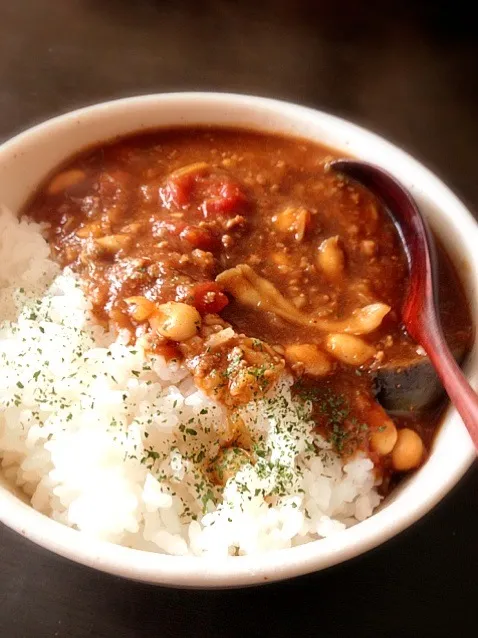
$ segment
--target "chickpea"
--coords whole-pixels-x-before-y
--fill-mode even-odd
[[[176,302],[168,302],[158,306],[155,312],[149,319],[151,327],[161,335],[173,341],[185,341],[196,335],[201,323],[201,318],[199,313],[194,307],[184,303]]]
[[[392,463],[395,470],[400,471],[407,471],[415,468],[419,466],[423,458],[424,452],[424,446],[420,437],[415,431],[408,428],[399,429],[396,443],[392,451]]]
[[[311,212],[302,207],[288,207],[280,213],[274,216],[272,220],[278,231],[285,233],[294,233],[294,239],[301,242],[311,222]]]
[[[272,220],[277,230],[281,232],[286,233],[290,231],[295,221],[295,208],[288,207],[283,211],[273,216]]]
[[[47,193],[51,195],[55,195],[82,182],[86,177],[85,172],[78,169],[71,169],[63,172],[55,176],[51,181],[47,189]]]
[[[370,439],[370,443],[373,450],[382,456],[384,456],[391,453],[397,441],[398,434],[394,423],[390,420],[386,420],[372,435]]]
[[[375,353],[375,349],[369,344],[362,339],[354,335],[339,333],[333,333],[328,335],[325,341],[325,347],[327,351],[340,361],[348,365],[357,366],[362,364],[373,357]]]
[[[126,304],[130,307],[128,309],[132,318],[136,321],[141,322],[145,321],[155,312],[156,308],[154,303],[143,296],[133,296],[125,299]]]
[[[332,364],[328,356],[319,349],[317,345],[313,344],[294,344],[286,347],[285,352],[285,357],[290,365],[302,364],[306,373],[310,375],[319,377],[327,375],[332,370]]]
[[[390,454],[397,440],[397,429],[394,423],[390,418],[381,405],[364,394],[358,393],[355,398],[354,402],[357,409],[361,412],[363,421],[369,425],[371,434],[370,439],[371,448],[380,455],[383,456]]]
[[[327,278],[332,280],[336,280],[340,279],[344,271],[345,265],[345,259],[343,251],[339,244],[339,236],[333,236],[323,241],[319,247],[316,262],[317,260],[317,265],[324,273]]]

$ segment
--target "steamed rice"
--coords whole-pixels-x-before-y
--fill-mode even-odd
[[[210,484],[203,467],[218,454],[217,432],[225,416],[223,409],[197,390],[189,373],[181,364],[146,355],[141,343],[129,347],[124,337],[108,333],[96,324],[78,280],[68,268],[62,272],[49,258],[49,249],[38,226],[4,213],[0,215],[0,457],[4,475],[27,494],[35,509],[90,536],[131,547],[179,555],[189,554],[222,557],[232,554],[247,554],[288,547],[333,534],[371,515],[379,500],[372,460],[359,455],[345,465],[324,439],[311,430],[310,405],[293,400],[290,390],[292,380],[287,374],[267,397],[242,407],[241,416],[260,444],[257,463],[246,465],[219,490]]]

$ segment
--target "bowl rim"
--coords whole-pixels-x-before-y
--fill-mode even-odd
[[[38,512],[23,502],[11,492],[0,486],[0,521],[35,543],[73,561],[116,575],[156,584],[184,587],[236,587],[280,580],[327,568],[368,551],[399,533],[430,511],[456,484],[471,465],[476,455],[471,440],[466,441],[467,433],[462,431],[461,458],[455,459],[453,469],[440,482],[436,482],[409,509],[397,512],[395,508],[388,506],[361,523],[337,535],[284,550],[276,550],[263,554],[227,558],[219,561],[198,557],[157,554],[137,550],[90,538],[84,533],[68,528]],[[464,205],[440,179],[407,153],[373,132],[341,118],[318,110],[284,101],[263,97],[230,93],[202,92],[179,92],[136,96],[94,104],[54,117],[34,126],[6,141],[0,147],[0,160],[5,153],[21,153],[22,145],[31,138],[60,126],[73,126],[75,122],[102,111],[106,113],[143,106],[158,107],[168,104],[177,104],[185,107],[191,103],[228,108],[238,105],[246,109],[264,109],[272,115],[279,112],[292,120],[314,118],[333,128],[346,130],[351,137],[366,138],[370,144],[380,145],[396,163],[404,162],[413,170],[424,191],[432,194],[441,215],[446,207],[450,208],[463,227],[458,233],[463,236],[469,233],[478,235],[476,222]],[[463,424],[456,418],[457,426],[464,430]],[[190,118],[185,124],[194,125],[194,119]],[[140,132],[139,128],[130,133]]]

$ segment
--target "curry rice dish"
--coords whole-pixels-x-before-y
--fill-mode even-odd
[[[420,377],[431,373],[424,351],[405,332],[399,313],[408,282],[407,261],[393,223],[367,191],[326,169],[334,151],[306,141],[236,129],[177,128],[136,135],[95,146],[70,159],[38,189],[18,220],[4,210],[0,218],[0,406],[0,456],[4,474],[27,494],[33,507],[63,523],[98,538],[149,551],[222,557],[288,547],[332,535],[369,516],[400,478],[425,462],[443,407],[439,386],[420,397]],[[472,337],[471,319],[463,288],[446,253],[440,250],[440,308],[445,334],[458,358],[465,355]]]

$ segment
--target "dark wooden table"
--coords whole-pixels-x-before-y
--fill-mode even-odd
[[[52,115],[86,104],[126,95],[187,89],[224,90],[274,96],[310,105],[347,117],[387,136],[433,168],[472,207],[478,208],[477,152],[478,144],[478,47],[476,23],[464,2],[327,2],[292,0],[173,2],[145,0],[0,0],[0,140]],[[478,547],[478,470],[476,465],[459,485],[429,516],[395,539],[364,556],[326,572],[254,590],[200,592],[163,589],[128,582],[78,566],[39,549],[0,525],[0,638],[180,636],[278,636],[462,636],[476,632]]]

